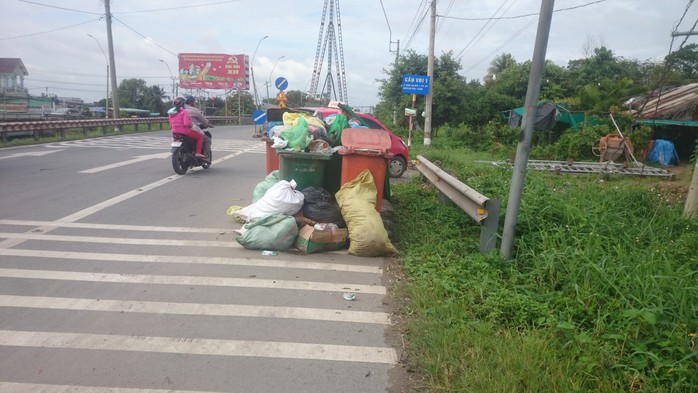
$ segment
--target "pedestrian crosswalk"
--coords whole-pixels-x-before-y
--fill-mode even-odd
[[[259,250],[245,250],[234,240],[236,233],[230,228],[200,228],[102,224],[91,222],[0,219],[0,391],[5,392],[258,392],[382,392],[389,383],[389,372],[398,363],[398,352],[386,344],[385,331],[391,320],[382,303],[387,290],[382,284],[382,259],[349,257],[344,251],[310,255],[288,252],[264,257]],[[348,301],[342,296],[346,291],[356,294],[356,301]]]
[[[127,135],[99,138],[57,142],[44,145],[45,147],[50,148],[82,147],[126,150],[124,149],[163,149],[170,150],[171,137],[167,136],[155,136],[149,135],[137,134],[135,135]],[[258,139],[248,140],[244,140],[222,139],[214,137],[212,141],[212,149],[214,153],[219,152],[235,152],[244,151],[248,153],[265,153],[266,147],[264,143]]]

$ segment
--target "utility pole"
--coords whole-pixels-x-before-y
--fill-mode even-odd
[[[698,157],[693,169],[693,174],[691,182],[689,188],[684,209],[684,217],[691,219],[698,220]],[[691,36],[698,35],[698,32],[692,31],[687,32],[675,32],[671,34],[672,37],[683,36]]]
[[[429,47],[427,74],[429,78],[429,87],[425,102],[425,113],[424,136],[424,146],[431,146],[431,123],[433,99],[433,88],[434,80],[433,76],[434,72],[434,50],[435,42],[436,20],[436,0],[432,0],[431,7]]]
[[[547,48],[554,4],[554,0],[542,0],[537,33],[527,91],[520,135],[515,160],[501,244],[501,255],[506,259],[511,259],[518,213],[521,202],[521,198],[536,115],[537,103],[539,97],[542,77],[544,69]]]
[[[698,220],[698,159],[697,159],[693,169],[693,173],[692,180],[690,184],[685,206],[684,211],[684,217],[691,219]]]
[[[113,119],[119,118],[119,107],[118,86],[116,76],[116,72],[114,54],[114,49],[112,35],[110,5],[110,0],[105,0],[105,16],[107,27],[108,48],[109,56],[110,75],[112,88]]]

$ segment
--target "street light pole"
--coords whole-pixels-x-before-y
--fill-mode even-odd
[[[168,63],[161,59],[159,61],[165,64],[171,77],[172,81],[172,100],[174,100],[176,94],[175,89],[175,81],[176,79],[173,74],[170,68]]]
[[[269,37],[270,36],[266,35],[259,40],[254,52],[253,53],[250,63],[250,69],[252,78],[254,94],[255,105],[258,110],[259,108],[258,97],[257,92],[253,66],[255,57],[258,49],[260,45],[263,40]]]
[[[90,37],[94,39],[104,56],[106,61],[107,78],[106,85],[105,111],[105,119],[109,117],[108,115],[109,109],[109,76],[110,78],[109,69],[109,60],[101,45],[97,39],[93,35],[89,34],[86,34]]]
[[[272,75],[279,61],[280,60],[286,57],[284,56],[280,56],[276,61],[270,73],[267,86],[267,99],[269,100],[270,98],[268,89],[271,84],[271,81]]]

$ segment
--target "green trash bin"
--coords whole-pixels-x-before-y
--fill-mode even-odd
[[[326,162],[330,159],[330,153],[306,152],[298,152],[278,150],[279,164],[279,179],[288,181],[293,180],[297,183],[296,189],[299,191],[311,186],[320,187],[324,187],[324,179],[326,166]]]

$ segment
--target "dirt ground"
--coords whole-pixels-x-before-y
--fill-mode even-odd
[[[664,168],[669,172],[673,174],[673,178],[660,181],[659,184],[658,196],[664,201],[669,202],[678,202],[686,199],[692,178],[694,165],[687,163],[681,163],[671,167]]]

